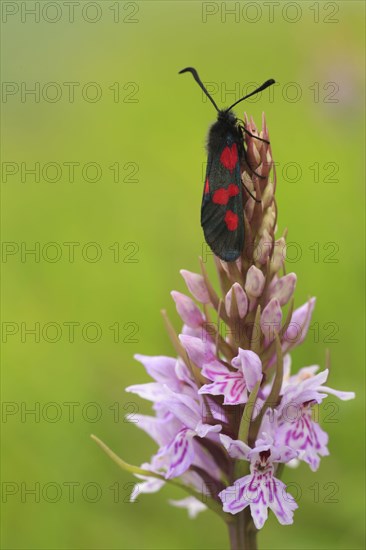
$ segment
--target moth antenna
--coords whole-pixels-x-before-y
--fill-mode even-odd
[[[227,109],[224,111],[226,112],[230,110],[239,103],[244,100],[264,90],[275,83],[275,79],[270,79],[265,82],[259,87],[252,92],[238,100]]]
[[[194,68],[190,67],[188,67],[178,72],[180,73],[177,74],[182,74],[186,72],[190,72],[195,80],[198,84],[205,94],[209,99],[217,111],[219,111],[219,109],[216,104],[215,102],[203,84],[197,72]]]

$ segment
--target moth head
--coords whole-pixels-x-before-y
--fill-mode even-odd
[[[217,119],[219,122],[223,122],[228,124],[230,125],[234,125],[236,124],[237,118],[234,113],[230,110],[219,110],[218,112]]]

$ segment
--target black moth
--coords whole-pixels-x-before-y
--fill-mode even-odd
[[[262,141],[266,141],[250,133],[231,110],[236,104],[276,83],[273,79],[268,80],[260,87],[237,101],[227,109],[219,109],[201,81],[197,72],[193,67],[187,67],[178,73],[190,72],[203,91],[214,106],[218,113],[217,120],[209,130],[207,144],[208,159],[201,211],[201,223],[206,241],[216,256],[227,262],[232,262],[240,258],[244,245],[244,225],[241,171],[241,164],[246,163],[246,152],[244,144],[244,132]],[[247,190],[254,200],[257,199]]]

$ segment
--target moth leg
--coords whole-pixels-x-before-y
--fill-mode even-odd
[[[240,125],[240,128],[248,135],[260,141],[264,142],[268,144],[270,144],[270,142],[269,141],[259,137],[253,134],[246,129],[245,125]]]
[[[259,174],[253,169],[252,168],[249,163],[248,160],[245,147],[243,142],[243,149],[242,147],[245,162],[248,167],[253,174],[254,174],[261,179],[266,179],[266,177]]]

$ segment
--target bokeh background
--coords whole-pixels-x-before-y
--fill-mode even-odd
[[[284,475],[301,498],[293,526],[283,528],[271,517],[258,538],[262,549],[359,549],[364,547],[364,319],[363,315],[364,83],[364,2],[257,2],[81,1],[70,5],[60,2],[2,2],[2,69],[3,269],[2,302],[3,354],[2,545],[3,549],[226,549],[226,530],[209,511],[190,521],[184,511],[170,507],[166,500],[185,496],[170,488],[128,504],[133,478],[110,461],[88,436],[94,432],[129,462],[139,464],[148,459],[156,447],[143,432],[124,420],[126,413],[149,412],[149,405],[124,393],[124,386],[148,380],[142,368],[133,358],[134,353],[173,354],[159,311],[165,307],[179,331],[179,323],[169,290],[186,290],[178,269],[197,271],[203,244],[199,215],[205,157],[205,134],[216,114],[189,75],[178,76],[177,71],[189,64],[197,68],[219,104],[230,105],[254,84],[274,77],[279,85],[236,109],[239,117],[245,110],[258,121],[265,110],[278,172],[279,235],[287,226],[292,247],[287,269],[298,273],[297,306],[314,294],[318,301],[307,341],[293,355],[294,368],[316,363],[324,366],[326,348],[333,358],[329,386],[357,391],[357,401],[337,402],[321,414],[324,428],[330,433],[330,453],[315,475],[305,465]],[[26,172],[39,163],[40,176]]]

